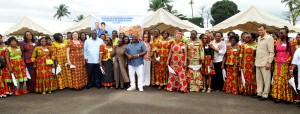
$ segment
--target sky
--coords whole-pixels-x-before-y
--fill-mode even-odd
[[[65,4],[69,6],[69,10],[71,14],[69,18],[66,17],[62,18],[62,21],[73,21],[78,15],[82,14],[86,16],[89,15],[142,15],[149,15],[154,12],[148,12],[147,10],[149,7],[149,0],[0,0],[1,7],[0,8],[0,23],[15,23],[19,20],[24,16],[28,16],[47,19],[54,19],[53,16],[56,11],[53,6],[57,6],[60,4]],[[266,11],[280,18],[284,19],[283,12],[288,10],[288,8],[284,6],[286,5],[281,3],[281,0],[231,0],[238,5],[238,9],[242,11],[248,8],[253,5]],[[171,3],[178,12],[183,14],[187,16],[187,17],[191,17],[191,8],[189,2],[191,0],[173,0],[173,2]],[[200,16],[200,9],[203,5],[207,9],[211,7],[213,3],[220,0],[194,0],[194,16]]]

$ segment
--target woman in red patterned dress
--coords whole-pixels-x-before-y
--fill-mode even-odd
[[[78,90],[83,89],[81,88],[87,85],[86,81],[87,76],[86,72],[83,72],[86,70],[84,57],[83,52],[83,45],[84,45],[79,39],[78,34],[77,32],[73,32],[72,35],[72,40],[69,41],[67,47],[67,55],[68,65],[69,65],[71,69],[72,83],[73,89]],[[76,68],[73,68],[74,67]]]
[[[169,73],[167,88],[168,91],[175,91],[188,92],[188,86],[186,73],[187,61],[187,49],[186,45],[182,42],[181,43],[181,39],[182,37],[181,32],[177,32],[175,35],[175,43],[172,44],[171,47],[168,57],[167,62],[167,66],[170,63],[170,67],[174,70],[176,74]],[[168,61],[170,61],[171,58],[171,62]]]
[[[33,35],[30,31],[26,31],[24,34],[24,40],[20,42],[20,46],[22,51],[22,57],[24,60],[26,64],[26,68],[28,69],[31,79],[30,78],[27,82],[27,90],[30,92],[34,92],[35,90],[36,74],[34,66],[33,68],[34,63],[31,61],[31,57],[34,49],[38,44],[38,43],[35,39]]]
[[[5,97],[8,95],[6,94],[11,94],[11,90],[8,85],[8,83],[12,83],[11,82],[7,82],[6,79],[9,78],[10,78],[8,66],[9,65],[5,64],[4,68],[0,69],[0,97]],[[0,55],[2,58],[4,62],[5,60],[5,53],[7,49],[7,48],[3,42],[3,39],[1,33],[0,36]],[[3,67],[2,65],[1,67]]]
[[[163,38],[162,39],[158,39],[156,46],[154,50],[154,58],[160,58],[154,61],[158,62],[156,64],[156,75],[157,79],[155,83],[155,84],[159,86],[158,89],[161,90],[163,86],[165,86],[167,84],[168,80],[168,73],[167,64],[167,60],[171,45],[173,42],[169,37],[169,33],[167,31],[163,31],[162,34]],[[165,89],[167,89],[166,86]]]
[[[215,70],[213,62],[214,52],[214,47],[211,43],[210,45],[210,38],[206,35],[202,35],[201,34],[200,39],[202,39],[204,50],[204,63],[202,65],[202,69],[201,67],[203,78],[203,83],[204,87],[202,91],[202,92],[206,92],[206,87],[207,89],[207,93],[210,93],[211,91],[211,84],[212,78],[211,76],[215,74]],[[207,86],[207,84],[208,85],[208,89]],[[205,82],[208,82],[208,84],[207,83]],[[207,80],[208,77],[208,81]]]
[[[238,88],[239,82],[238,84],[239,64],[239,60],[238,62],[239,54],[239,47],[238,43],[239,41],[239,37],[238,35],[234,35],[230,40],[230,45],[227,46],[227,50],[222,63],[222,70],[224,67],[226,63],[226,75],[225,90],[226,93],[238,94]]]
[[[239,53],[240,61],[239,63],[245,79],[245,86],[244,88],[243,84],[240,84],[239,92],[242,93],[244,94],[242,95],[256,95],[256,79],[255,72],[256,74],[255,68],[255,64],[254,66],[255,60],[256,51],[257,45],[257,41],[256,43],[257,35],[254,33],[250,33],[252,34],[246,34],[245,43],[245,44],[241,46],[240,55]]]
[[[150,55],[152,60],[151,61],[151,85],[159,85],[158,75],[155,73],[157,73],[156,70],[157,64],[156,66],[157,62],[155,56],[154,57],[156,47],[158,42],[161,38],[160,31],[159,29],[155,29],[154,32],[153,37],[150,37],[152,35],[149,35],[150,41],[151,49]]]
[[[52,74],[52,66],[55,64],[48,64],[47,66],[46,60],[53,60],[53,54],[49,47],[48,47],[46,38],[44,37],[42,37],[39,41],[40,46],[36,47],[33,52],[31,59],[32,62],[34,62],[34,66],[37,70],[36,71],[37,75],[35,88],[35,92],[38,93],[46,94],[47,92],[50,93],[55,90],[57,89],[56,81],[53,75]]]
[[[5,51],[5,56],[7,64],[9,68],[11,75],[11,77],[13,73],[17,83],[18,81],[20,84],[19,92],[16,87],[12,87],[14,88],[14,94],[15,96],[19,96],[21,94],[27,94],[27,90],[24,90],[23,85],[24,87],[24,83],[29,79],[27,79],[26,70],[26,66],[23,58],[22,57],[22,52],[19,46],[18,47],[18,42],[16,38],[14,37],[10,37],[7,41],[9,45],[6,52]]]

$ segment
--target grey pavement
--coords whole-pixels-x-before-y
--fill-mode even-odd
[[[71,89],[59,90],[45,95],[32,93],[25,95],[17,96],[12,96],[5,98],[0,98],[0,113],[3,114],[75,114],[139,114],[300,114],[300,108],[293,104],[287,104],[283,103],[275,104],[272,100],[262,101],[258,101],[257,99],[247,96],[227,94],[223,92],[199,93],[193,92],[189,93],[169,92],[162,90],[158,90],[153,87],[146,87],[143,92],[135,91],[131,91],[111,89],[98,89],[94,88],[77,91]]]

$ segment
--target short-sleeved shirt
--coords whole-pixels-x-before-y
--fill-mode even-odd
[[[147,52],[147,50],[145,44],[142,42],[137,41],[139,42],[135,43],[132,43],[132,42],[128,44],[125,51],[130,55],[132,55],[139,54],[143,52]],[[144,64],[144,58],[143,56],[139,56],[138,58],[129,59],[128,64],[129,65],[136,67],[141,65]]]

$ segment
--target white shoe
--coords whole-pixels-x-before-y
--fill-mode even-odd
[[[130,87],[126,90],[128,91],[132,91],[137,89],[134,87]]]
[[[139,88],[139,91],[142,92],[143,92],[143,88]]]

